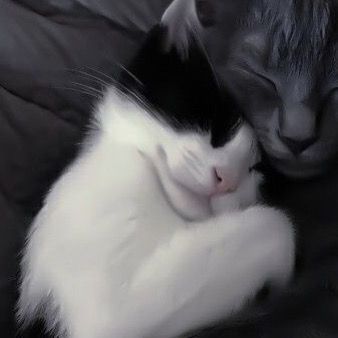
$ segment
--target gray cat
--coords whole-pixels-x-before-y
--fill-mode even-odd
[[[189,43],[188,32],[192,30],[200,37],[219,76],[227,87],[241,103],[247,117],[254,127],[264,149],[271,159],[271,164],[281,172],[289,176],[298,177],[310,177],[326,170],[337,155],[338,143],[338,116],[335,108],[338,99],[336,54],[337,50],[336,27],[337,1],[329,0],[240,0],[236,1],[204,0],[175,0],[163,16],[163,22],[167,25],[170,32],[168,46],[176,46],[183,58]]]
[[[338,187],[337,166],[338,139],[337,94],[337,12],[338,2],[334,0],[241,0],[233,1],[211,0],[176,0],[166,12],[163,19],[170,33],[166,48],[174,47],[185,57],[189,31],[193,31],[202,41],[212,63],[224,85],[237,98],[258,136],[267,160],[273,168],[268,191],[270,200],[290,210],[297,220],[296,226],[299,240],[297,244],[298,260],[296,281],[280,301],[266,306],[257,313],[236,324],[227,322],[193,336],[210,338],[215,337],[268,337],[279,338],[322,337],[329,338],[337,336],[338,328],[336,317],[338,288],[337,265],[338,214],[336,204]]]

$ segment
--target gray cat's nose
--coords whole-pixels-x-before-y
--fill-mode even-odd
[[[299,155],[308,148],[315,142],[317,138],[315,136],[303,139],[292,138],[287,136],[279,135],[279,136],[281,140],[295,156]]]
[[[315,142],[317,138],[317,120],[315,111],[314,111],[303,103],[298,103],[287,106],[284,110],[280,112],[280,116],[278,130],[278,135],[280,139],[296,157],[303,152]]]

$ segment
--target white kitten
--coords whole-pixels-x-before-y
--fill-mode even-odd
[[[292,227],[284,214],[274,209],[260,206],[245,207],[256,202],[259,175],[249,169],[257,162],[256,145],[249,126],[241,125],[223,147],[215,148],[210,145],[210,133],[197,130],[177,131],[152,112],[146,110],[111,88],[98,108],[97,115],[97,129],[89,139],[77,159],[53,186],[30,231],[22,262],[22,278],[18,311],[19,319],[26,324],[38,317],[45,318],[49,330],[56,329],[59,335],[71,338],[146,338],[173,337],[186,331],[212,323],[237,311],[267,282],[278,287],[285,285],[291,276],[294,262],[294,236]]]
[[[22,262],[22,278],[18,308],[19,319],[26,324],[38,317],[44,318],[49,329],[69,338],[147,338],[172,337],[228,316],[238,310],[268,282],[278,287],[286,284],[292,273],[294,261],[294,238],[292,228],[287,218],[279,211],[261,206],[248,207],[257,202],[260,175],[252,169],[258,158],[255,139],[250,128],[242,122],[236,102],[219,87],[209,62],[198,43],[191,35],[188,53],[183,60],[177,50],[163,50],[163,43],[169,33],[163,26],[157,26],[152,31],[129,69],[134,73],[120,79],[120,91],[110,88],[97,109],[95,131],[87,140],[80,154],[52,188],[30,231]]]

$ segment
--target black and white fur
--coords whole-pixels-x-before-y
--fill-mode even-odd
[[[279,210],[256,205],[260,175],[252,168],[258,160],[256,141],[249,126],[241,122],[235,103],[228,97],[219,96],[217,83],[208,62],[199,49],[198,42],[193,43],[184,62],[175,51],[168,51],[162,43],[166,31],[159,26],[146,42],[138,57],[130,68],[137,77],[137,81],[126,76],[119,88],[108,88],[103,100],[97,105],[93,131],[84,144],[78,157],[53,186],[28,235],[22,261],[22,275],[18,308],[19,321],[27,325],[37,318],[44,318],[47,328],[59,336],[73,338],[111,338],[172,337],[218,320],[240,310],[267,283],[280,288],[289,281],[293,270],[294,258],[294,234],[288,218]]]

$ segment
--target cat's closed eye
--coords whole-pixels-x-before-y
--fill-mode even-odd
[[[338,88],[336,85],[335,87],[331,88],[328,92],[324,97],[324,102],[326,102],[332,100],[337,100],[338,98]]]
[[[262,173],[261,172],[263,171],[264,167],[263,162],[261,161],[254,164],[254,165],[249,168],[249,172],[253,172],[254,171]]]
[[[264,75],[254,71],[251,71],[251,72],[256,79],[265,87],[269,90],[271,90],[275,92],[277,95],[278,91],[278,90],[275,83],[270,79]]]
[[[336,110],[336,106],[338,102],[338,87],[336,86],[331,88],[322,96],[322,97],[319,101],[319,106],[316,112],[317,125],[318,124],[319,125],[324,114],[329,111],[330,112],[335,112]]]
[[[256,107],[263,106],[265,111],[271,105],[275,106],[279,98],[277,85],[269,78],[247,67],[235,67],[228,70],[226,74],[226,87],[237,99],[245,105],[247,102]]]
[[[257,72],[251,69],[242,69],[236,74],[238,78],[237,81],[241,83],[242,91],[243,89],[243,85],[246,89],[244,87],[244,92],[246,91],[248,95],[254,99],[258,97],[266,99],[267,101],[272,100],[278,97],[278,91],[276,86],[274,82],[264,75]]]

